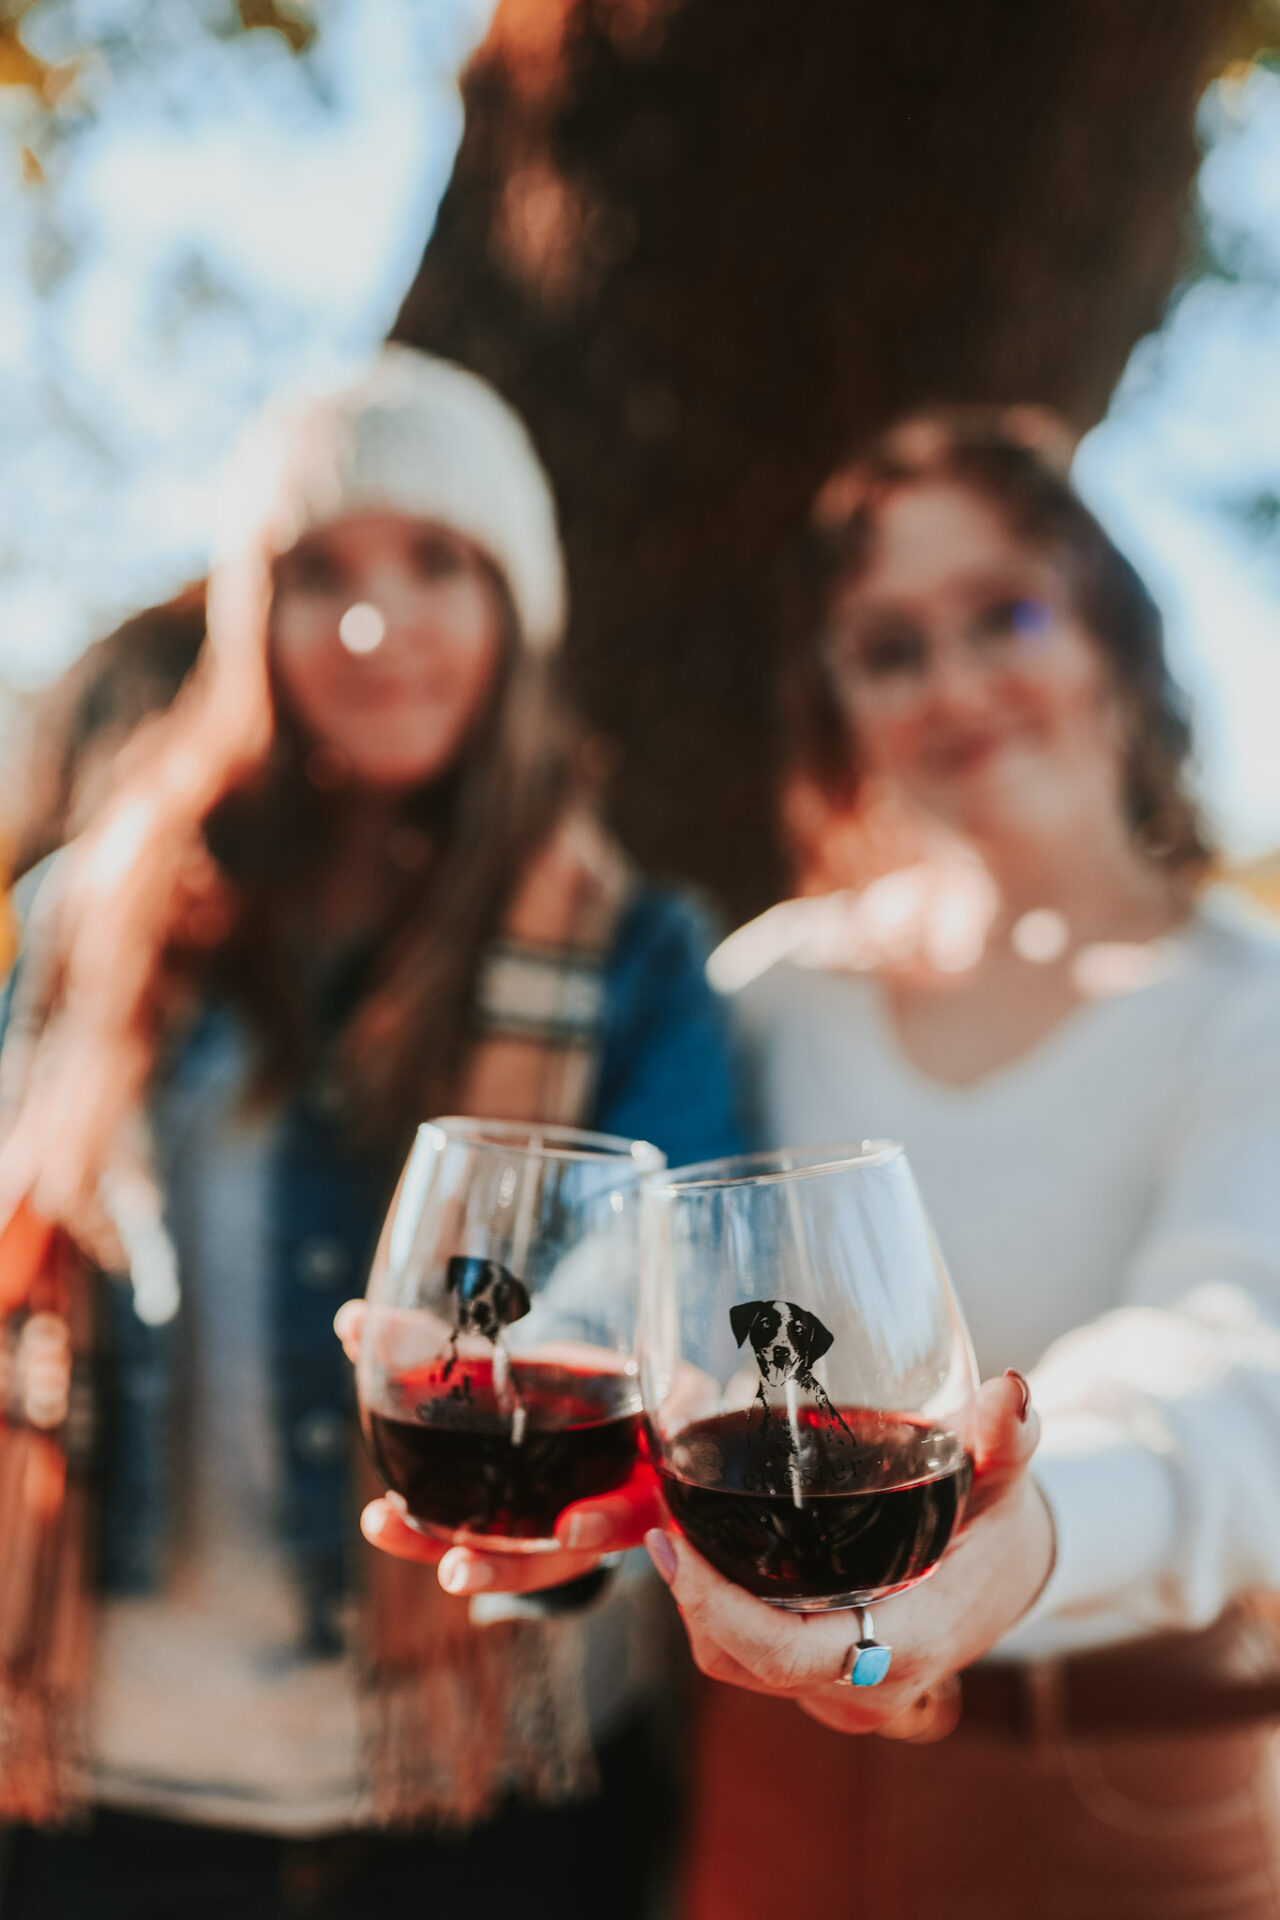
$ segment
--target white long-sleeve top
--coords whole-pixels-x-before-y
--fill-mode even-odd
[[[791,952],[737,990],[734,999],[758,1072],[766,1146],[889,1136],[904,1140],[974,1337],[983,1377],[1013,1366],[1029,1374],[1044,1433],[1035,1468],[1057,1524],[1056,1569],[1035,1608],[999,1649],[1002,1658],[1041,1658],[1163,1629],[1206,1625],[1239,1593],[1280,1586],[1280,936],[1228,896],[1215,892],[1180,931],[1141,951],[1127,987],[1083,1003],[1029,1052],[964,1089],[934,1081],[913,1065],[898,1043],[882,986],[868,975],[803,965],[804,913]]]

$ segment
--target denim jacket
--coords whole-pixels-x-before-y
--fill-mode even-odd
[[[280,1115],[269,1136],[267,1249],[272,1386],[283,1481],[280,1526],[305,1598],[311,1651],[336,1650],[336,1612],[345,1590],[353,1497],[351,1485],[355,1413],[352,1374],[332,1329],[333,1313],[342,1299],[361,1291],[398,1168],[386,1155],[354,1152],[341,1135],[328,1082],[317,1076],[303,1086]],[[599,1131],[650,1139],[675,1165],[736,1151],[740,1142],[727,1020],[703,973],[709,938],[702,917],[684,898],[645,888],[626,907],[607,963],[598,1080],[589,1124]],[[102,1586],[116,1592],[149,1592],[162,1580],[172,1521],[175,1393],[180,1377],[181,1318],[160,1327],[145,1325],[134,1312],[128,1286],[108,1284],[102,1405],[99,1566]],[[199,1086],[214,1053],[228,1044],[228,1011],[210,1005],[185,1038],[164,1076],[171,1087]]]

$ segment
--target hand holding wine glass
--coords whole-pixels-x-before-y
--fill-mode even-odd
[[[787,1150],[683,1169],[651,1181],[645,1196],[639,1348],[652,1455],[674,1530],[651,1537],[654,1560],[677,1594],[701,1665],[720,1679],[817,1700],[820,1715],[851,1725],[885,1725],[934,1678],[981,1652],[1021,1614],[1047,1575],[1053,1536],[1047,1510],[1022,1472],[1035,1440],[1023,1382],[993,1382],[979,1393],[971,1343],[902,1149],[889,1141],[853,1147]],[[939,1599],[907,1601],[940,1564],[967,1513],[972,1528],[952,1564],[972,1569],[978,1529],[1000,1573],[995,1609],[973,1605],[973,1583],[953,1571]],[[929,1646],[910,1638],[917,1617],[934,1623]],[[824,1689],[858,1701],[827,1709]],[[885,1639],[873,1636],[873,1602]]]
[[[448,1119],[422,1128],[388,1217],[365,1302],[347,1302],[334,1326],[357,1370],[362,1419],[375,1462],[389,1492],[361,1515],[366,1539],[397,1556],[438,1565],[441,1584],[452,1594],[534,1594],[582,1582],[605,1557],[637,1544],[657,1514],[652,1479],[637,1453],[640,1406],[632,1343],[639,1182],[663,1162],[655,1148],[561,1129]]]
[[[879,1629],[892,1643],[892,1666],[879,1686],[852,1688],[847,1682],[853,1636],[848,1614],[784,1612],[754,1597],[715,1571],[672,1526],[646,1538],[652,1558],[679,1605],[696,1663],[708,1676],[732,1685],[791,1698],[809,1715],[840,1731],[858,1733],[906,1731],[919,1699],[984,1653],[1014,1627],[1039,1594],[1051,1570],[1054,1549],[1052,1519],[1027,1467],[1038,1439],[1038,1422],[1018,1376],[1008,1376],[984,1383],[972,1406],[965,1444],[973,1460],[973,1480],[964,1521],[932,1575],[875,1612]]]

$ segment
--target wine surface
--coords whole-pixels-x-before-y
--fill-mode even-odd
[[[377,1405],[361,1407],[367,1444],[383,1484],[404,1496],[411,1516],[432,1527],[521,1540],[550,1539],[562,1508],[580,1499],[610,1491],[627,1480],[636,1459],[641,1414],[635,1376],[533,1360],[512,1362],[506,1382],[496,1382],[491,1360],[448,1363],[447,1359],[388,1380],[384,1399],[389,1411]]]
[[[722,1574],[758,1597],[791,1604],[840,1598],[865,1603],[912,1584],[933,1569],[963,1512],[972,1466],[957,1437],[912,1419],[860,1409],[801,1406],[789,1417],[785,1407],[758,1403],[748,1410],[737,1410],[693,1423],[668,1442],[658,1468],[667,1507],[692,1544]]]

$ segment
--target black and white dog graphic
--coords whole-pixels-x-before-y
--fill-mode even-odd
[[[791,1382],[815,1401],[823,1414],[853,1439],[851,1430],[813,1373],[813,1366],[833,1346],[833,1336],[817,1316],[789,1301],[774,1299],[738,1303],[730,1309],[730,1323],[738,1346],[749,1340],[754,1353],[760,1377],[755,1396],[760,1405],[762,1432],[766,1437],[777,1399]],[[788,1420],[782,1420],[780,1438],[785,1452],[794,1452],[796,1441]]]
[[[526,1316],[531,1310],[530,1296],[523,1283],[498,1262],[471,1256],[454,1256],[449,1260],[446,1271],[446,1287],[456,1298],[456,1321],[450,1339],[450,1355],[442,1376],[448,1380],[458,1360],[457,1342],[460,1334],[470,1334],[496,1346],[504,1329]]]
[[[457,1331],[495,1342],[504,1328],[527,1316],[531,1307],[530,1297],[523,1283],[497,1261],[467,1256],[455,1256],[449,1260],[446,1273],[446,1289],[457,1297]]]
[[[730,1309],[730,1323],[739,1347],[749,1338],[762,1379],[758,1394],[765,1398],[769,1387],[783,1387],[790,1379],[811,1391],[816,1385],[811,1373],[812,1365],[829,1350],[834,1337],[815,1315],[787,1300],[774,1300],[741,1302]]]

